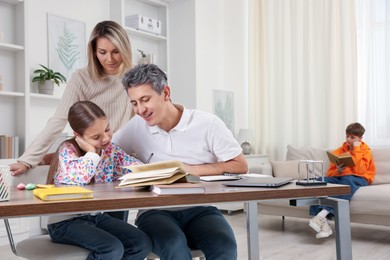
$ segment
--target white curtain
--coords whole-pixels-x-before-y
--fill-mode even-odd
[[[249,32],[248,99],[249,107],[248,120],[249,128],[255,129],[255,152],[269,154],[272,160],[284,160],[287,145],[319,147],[338,147],[345,139],[345,128],[348,124],[357,120],[356,45],[355,0],[249,0]]]
[[[358,78],[358,82],[359,120],[364,123],[366,129],[365,140],[372,146],[390,145],[390,111],[388,108],[388,103],[390,99],[390,90],[389,86],[390,82],[390,0],[357,0],[357,26]]]

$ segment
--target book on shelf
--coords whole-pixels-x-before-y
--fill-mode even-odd
[[[93,191],[83,187],[77,186],[66,186],[62,187],[42,188],[37,188],[33,190],[33,194],[42,200],[46,201],[61,200],[87,199],[89,199],[93,198]]]
[[[19,138],[18,136],[14,136],[0,135],[0,159],[9,159],[18,158],[19,156]]]
[[[163,184],[158,184],[151,186],[151,191],[156,194],[161,195],[185,194],[200,194],[205,193],[205,189],[201,184],[197,183],[174,183],[172,184],[167,184],[169,185]]]
[[[327,155],[330,161],[331,162],[339,166],[340,165],[342,165],[346,167],[351,167],[355,165],[355,164],[352,157],[350,153],[344,153],[337,156],[330,151],[326,151]]]
[[[0,135],[0,159],[6,159],[5,154],[5,140],[6,136],[4,135]]]
[[[176,182],[186,182],[199,181],[198,177],[190,175],[186,173],[181,162],[176,160],[167,160],[169,161],[164,161],[147,164],[125,166],[123,167],[131,171],[130,173],[126,174],[120,178],[121,181],[118,187],[139,186],[148,186],[158,184],[170,184]]]

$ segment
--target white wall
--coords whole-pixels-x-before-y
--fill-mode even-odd
[[[170,49],[169,80],[172,90],[172,98],[174,102],[181,103],[190,108],[195,108],[210,112],[213,112],[212,101],[212,89],[233,91],[235,99],[235,113],[234,117],[235,133],[247,125],[247,118],[245,93],[247,88],[247,73],[246,65],[247,61],[245,53],[247,43],[246,36],[246,0],[177,0],[170,3],[170,16],[169,39]],[[109,19],[110,9],[108,0],[55,0],[28,0],[29,9],[29,29],[27,39],[30,55],[30,68],[32,72],[40,63],[48,64],[47,37],[47,13],[82,21],[86,23],[86,41],[88,41],[91,30],[101,20]],[[32,124],[30,140],[33,140],[55,111],[55,105],[46,106],[44,102],[53,104],[58,101],[44,101],[38,100],[34,105],[35,109],[31,112],[31,116],[36,123]],[[42,107],[38,104],[42,101]],[[68,127],[66,131],[71,131]]]
[[[234,92],[235,100],[234,106],[235,116],[235,133],[237,133],[239,128],[245,127],[246,121],[246,111],[244,102],[245,92],[247,88],[247,75],[246,66],[247,60],[244,54],[247,48],[246,31],[246,16],[245,1],[229,0],[199,0],[195,2],[197,15],[196,24],[197,40],[196,38],[197,52],[197,70],[198,74],[197,81],[197,93],[198,97],[204,97],[198,99],[198,108],[207,111],[212,111],[212,89],[226,90]]]
[[[27,4],[29,9],[27,18],[28,24],[26,43],[28,47],[30,68],[31,74],[38,66],[38,64],[48,64],[48,49],[47,26],[47,13],[85,22],[86,28],[86,45],[91,32],[94,26],[102,20],[109,19],[110,11],[109,0],[55,0],[27,0],[25,4]],[[46,125],[47,120],[54,114],[57,101],[53,100],[40,100],[34,100],[33,109],[30,110],[30,117],[33,123],[27,124],[31,126],[29,140],[33,140],[40,132],[42,128]],[[54,91],[62,91],[57,86]],[[65,131],[71,132],[68,126]]]
[[[170,27],[171,33],[170,70],[171,84],[174,89],[173,94],[177,90],[180,94],[176,101],[182,103],[188,107],[192,107],[213,113],[213,89],[230,91],[234,92],[235,101],[234,106],[235,113],[234,117],[235,135],[239,129],[247,126],[246,98],[247,84],[247,60],[246,56],[247,34],[246,1],[228,0],[177,0],[172,3],[170,11],[171,23]],[[176,37],[176,27],[181,27],[180,37]],[[179,23],[173,26],[175,22]]]
[[[193,0],[178,0],[170,5],[169,14],[170,12],[169,33],[169,47],[170,59],[168,80],[171,87],[173,102],[179,103],[184,105],[188,108],[197,108],[196,81],[196,65],[195,26],[195,4]]]

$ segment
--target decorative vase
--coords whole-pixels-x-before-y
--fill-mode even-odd
[[[245,141],[245,142],[242,143],[241,146],[243,150],[243,154],[246,155],[247,155],[251,154],[252,150],[252,148],[250,144],[250,143]]]
[[[50,80],[46,80],[43,84],[39,83],[38,86],[38,90],[40,94],[42,94],[53,95],[54,87],[54,82]]]
[[[146,56],[142,56],[141,59],[140,59],[138,64],[143,65],[144,64],[148,64],[148,62]]]

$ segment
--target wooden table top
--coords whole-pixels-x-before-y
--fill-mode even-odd
[[[59,201],[43,201],[34,196],[31,190],[19,190],[15,187],[11,187],[10,201],[0,202],[0,218],[22,217],[53,214],[82,212],[109,211],[127,209],[156,208],[171,206],[177,206],[207,204],[226,202],[251,201],[271,199],[321,197],[336,195],[350,194],[350,187],[346,185],[329,184],[325,186],[303,186],[297,185],[293,182],[284,186],[277,188],[239,188],[225,187],[219,182],[202,182],[206,190],[205,194],[156,195],[146,189],[142,189],[124,188],[120,189],[116,188],[118,182],[114,183],[94,184],[85,187],[94,191],[94,198],[90,199]]]

